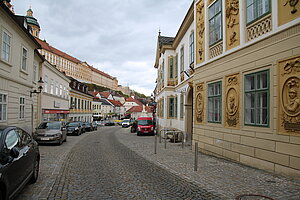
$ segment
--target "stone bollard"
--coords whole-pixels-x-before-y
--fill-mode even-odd
[[[195,145],[195,158],[194,171],[197,171],[198,165],[198,142],[196,142]]]

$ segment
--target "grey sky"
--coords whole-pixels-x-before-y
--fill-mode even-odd
[[[53,0],[12,0],[16,14],[21,15],[25,15],[30,5],[41,27],[41,33],[40,38],[45,40],[53,46],[83,61],[85,61],[97,68],[118,78],[119,84],[129,86],[139,92],[150,95],[155,87],[156,72],[154,68],[155,54],[159,26],[163,35],[170,36],[175,36],[190,5],[193,0],[86,0],[82,1],[72,0],[65,0],[61,1]]]

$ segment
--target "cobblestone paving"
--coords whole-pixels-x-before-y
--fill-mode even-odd
[[[212,193],[171,173],[166,170],[159,167],[148,161],[118,142],[114,134],[115,131],[120,131],[120,128],[108,128],[104,127],[105,131],[100,134],[91,134],[75,146],[70,153],[61,171],[59,179],[57,179],[48,199],[79,199],[156,199],[222,199],[216,193]]]
[[[211,192],[172,173],[153,163],[148,161],[116,140],[116,132],[123,131],[120,127],[102,127],[99,132],[88,133],[82,136],[71,138],[62,146],[40,146],[42,157],[40,179],[36,184],[26,187],[20,195],[17,200],[46,199],[111,199],[187,199],[223,199],[222,196],[215,192]]]
[[[129,129],[123,129],[115,134],[120,142],[148,160],[185,179],[199,186],[212,194],[217,194],[225,199],[235,199],[238,195],[245,194],[260,194],[278,200],[300,200],[300,181],[294,180],[290,178],[274,175],[267,172],[242,165],[214,157],[198,153],[198,171],[194,172],[194,154],[190,146],[186,146],[183,150],[180,143],[167,143],[167,149],[164,148],[164,143],[158,143],[157,154],[154,154],[154,136],[143,136],[139,137],[129,132]]]

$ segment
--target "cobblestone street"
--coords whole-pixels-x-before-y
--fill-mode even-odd
[[[39,182],[33,185],[27,186],[17,200],[32,199],[224,199],[217,192],[213,193],[170,172],[148,161],[123,145],[116,139],[116,132],[124,133],[129,129],[111,128],[103,127],[97,132],[87,133],[79,137],[69,137],[67,143],[59,147],[55,146],[41,146],[41,152],[42,156]]]

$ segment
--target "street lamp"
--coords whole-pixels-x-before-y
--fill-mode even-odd
[[[36,93],[37,94],[41,93],[41,92],[43,88],[43,83],[44,83],[42,79],[42,78],[41,76],[38,82],[38,89],[34,89],[33,91],[30,91],[30,97],[32,97],[32,94]]]

